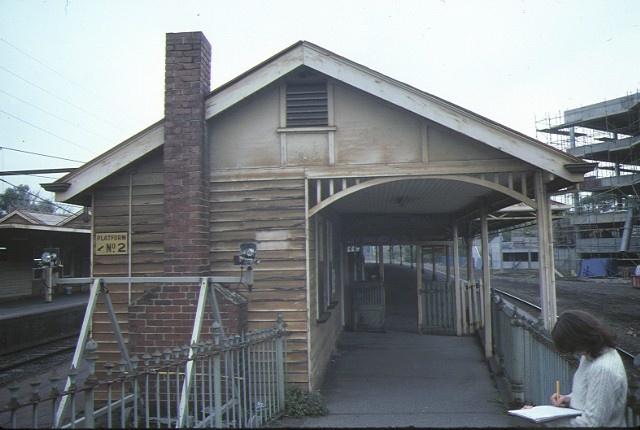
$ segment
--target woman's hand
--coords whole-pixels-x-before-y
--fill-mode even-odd
[[[571,397],[567,395],[558,395],[555,393],[551,395],[550,399],[551,403],[553,406],[562,407],[569,407],[571,399]]]

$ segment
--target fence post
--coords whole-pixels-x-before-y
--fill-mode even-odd
[[[21,403],[17,399],[17,394],[21,387],[14,381],[13,381],[8,384],[7,388],[10,394],[10,400],[6,406],[11,412],[10,423],[11,421],[11,428],[17,428],[17,412]]]
[[[524,340],[524,321],[517,313],[515,308],[511,320],[511,326],[513,326],[512,349],[513,356],[512,357],[511,367],[512,371],[510,376],[512,395],[511,401],[516,407],[524,404],[524,363],[526,359],[525,355]]]
[[[32,402],[32,418],[33,428],[37,428],[38,416],[38,408],[41,398],[39,394],[39,387],[42,382],[34,377],[29,383],[31,387],[32,392],[29,401]]]
[[[138,356],[134,354],[130,359],[131,367],[131,374],[133,389],[133,420],[132,424],[134,428],[138,428],[138,417],[139,413],[138,408],[138,392],[139,388],[138,383],[138,366],[139,360]]]
[[[523,400],[525,404],[533,404],[533,388],[532,375],[533,371],[532,358],[533,351],[532,350],[532,340],[531,327],[523,317],[522,321],[523,329],[522,327],[524,357],[523,368],[523,391],[524,395]]]
[[[221,371],[221,354],[222,354],[220,346],[221,340],[221,333],[222,331],[221,326],[218,321],[213,322],[214,340],[213,366],[214,374],[214,398],[215,428],[222,428],[222,405]]]
[[[60,393],[58,389],[58,382],[61,378],[59,377],[56,369],[54,368],[51,374],[48,378],[51,384],[51,388],[50,397],[52,400],[52,423],[55,423],[56,419],[56,406],[60,396]]]
[[[85,424],[87,428],[95,428],[94,413],[95,406],[94,403],[94,388],[98,381],[97,377],[95,375],[95,367],[97,359],[97,344],[93,339],[89,339],[85,346],[86,357],[85,358],[88,364],[89,374],[84,383],[85,389]]]
[[[276,339],[276,354],[277,376],[277,384],[279,412],[284,409],[285,403],[285,390],[284,367],[285,363],[284,348],[284,323],[282,314],[278,313],[277,319],[278,335]]]
[[[494,333],[492,340],[493,351],[488,351],[497,354],[498,362],[501,369],[504,369],[505,365],[504,361],[505,357],[505,343],[504,345],[505,334],[503,330],[504,309],[505,305],[501,295],[493,294],[491,302],[494,306],[489,316],[492,320],[490,326]]]

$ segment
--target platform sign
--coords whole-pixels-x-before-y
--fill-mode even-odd
[[[128,232],[123,232],[121,233],[102,233],[96,234],[95,241],[96,251],[96,255],[117,255],[128,254]]]

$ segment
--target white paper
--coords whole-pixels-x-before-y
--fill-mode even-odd
[[[537,423],[549,421],[561,418],[580,416],[582,412],[578,410],[570,408],[551,406],[553,405],[542,405],[524,409],[509,410],[507,413],[511,415],[518,416]]]

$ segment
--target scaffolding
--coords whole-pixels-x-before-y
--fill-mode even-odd
[[[582,262],[589,259],[607,259],[615,262],[619,274],[626,277],[640,261],[640,91],[619,98],[565,111],[555,116],[548,115],[543,119],[536,122],[536,138],[570,154],[596,164],[596,168],[586,175],[585,182],[575,189],[567,189],[565,194],[554,196],[555,199],[572,207],[565,218],[555,224],[556,258],[557,266],[569,271],[579,271]]]

